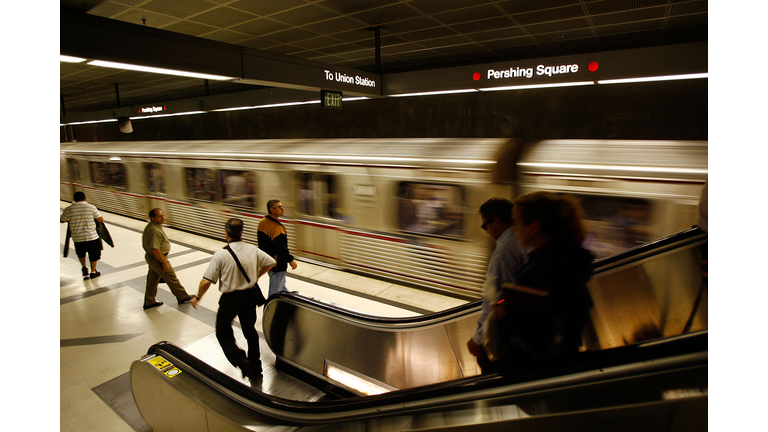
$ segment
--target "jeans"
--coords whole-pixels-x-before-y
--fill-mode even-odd
[[[286,271],[275,271],[271,270],[268,272],[269,278],[269,288],[268,297],[280,291],[288,291],[286,285]]]

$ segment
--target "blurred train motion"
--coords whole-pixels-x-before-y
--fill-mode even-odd
[[[303,259],[419,286],[469,299],[480,298],[492,241],[480,227],[479,206],[493,196],[512,198],[538,190],[572,194],[581,200],[590,234],[585,246],[601,258],[690,227],[695,222],[699,197],[708,175],[707,141],[558,140],[526,141],[503,139],[301,139],[297,140],[249,140],[61,143],[60,199],[71,202],[74,191],[84,190],[89,202],[106,211],[145,220],[150,209],[158,207],[164,210],[169,227],[222,239],[224,222],[232,216],[246,219],[245,239],[255,243],[257,223],[265,214],[268,199],[281,199],[286,208],[285,221],[292,253]]]

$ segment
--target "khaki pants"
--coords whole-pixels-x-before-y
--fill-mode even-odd
[[[168,272],[164,271],[162,264],[152,253],[145,253],[145,259],[149,266],[146,281],[144,304],[146,306],[152,305],[156,302],[156,298],[159,281],[161,277],[166,283],[173,294],[179,301],[185,299],[189,296],[185,289],[181,284],[176,275],[172,267]]]

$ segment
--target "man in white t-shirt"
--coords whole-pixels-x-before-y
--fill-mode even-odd
[[[82,275],[84,280],[94,279],[100,276],[100,272],[96,271],[96,265],[101,256],[102,245],[96,227],[95,221],[101,222],[105,221],[95,206],[87,202],[85,195],[82,191],[77,191],[73,197],[75,202],[64,209],[60,216],[60,223],[68,223],[75,246],[76,254],[82,266]],[[90,275],[86,266],[86,254],[88,254],[90,262],[91,270]]]
[[[274,267],[276,263],[274,259],[257,247],[242,241],[243,221],[237,218],[230,218],[225,225],[225,235],[230,251],[226,248],[216,251],[202,278],[196,298],[192,299],[191,303],[195,308],[212,284],[218,283],[219,289],[222,293],[216,319],[216,336],[229,362],[240,369],[244,376],[254,380],[259,378],[262,371],[259,347],[259,337],[255,327],[257,300],[264,298],[257,283],[257,279]],[[248,354],[237,346],[232,328],[232,322],[235,316],[239,317],[240,324],[248,345]],[[238,260],[243,270],[238,266]]]

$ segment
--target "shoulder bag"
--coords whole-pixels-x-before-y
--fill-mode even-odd
[[[265,305],[266,301],[257,282],[256,282],[252,288],[251,288],[254,292],[254,297],[257,306]],[[228,244],[224,249],[228,250],[234,259],[240,271],[243,275],[248,283],[251,283],[250,279],[244,270],[244,269],[236,255]]]

